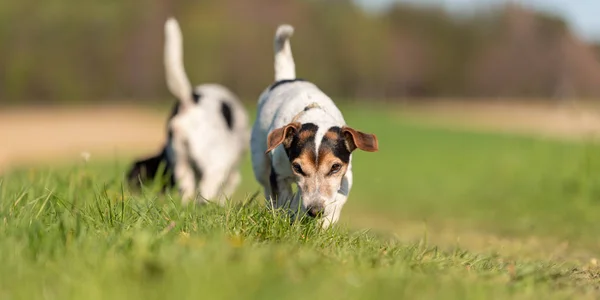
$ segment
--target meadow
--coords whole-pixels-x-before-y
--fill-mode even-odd
[[[464,299],[597,298],[600,294],[600,267],[598,263],[600,222],[600,147],[592,141],[566,141],[503,133],[490,133],[428,125],[393,109],[370,106],[350,106],[345,109],[346,119],[351,126],[377,134],[381,144],[379,153],[356,153],[353,158],[355,183],[339,225],[323,232],[310,220],[292,223],[285,216],[266,210],[247,158],[243,168],[244,182],[226,208],[212,205],[182,207],[175,192],[159,195],[153,185],[139,193],[129,191],[123,180],[130,157],[123,155],[42,167],[34,165],[20,168],[0,176],[0,299],[163,299],[167,298],[322,299]]]

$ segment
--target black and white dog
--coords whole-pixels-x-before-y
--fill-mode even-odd
[[[322,226],[325,228],[338,221],[342,208],[346,201],[352,185],[352,152],[356,149],[372,152],[379,150],[376,135],[361,132],[347,126],[342,114],[333,101],[314,84],[296,78],[295,67],[289,40],[294,30],[292,26],[282,24],[277,30],[274,41],[275,55],[275,83],[266,89],[259,98],[257,118],[253,126],[251,138],[251,149],[253,169],[256,179],[264,188],[266,198],[270,200],[270,205],[275,208],[287,208],[294,216],[304,212],[313,217],[322,216]],[[292,189],[294,182],[298,187],[298,193],[294,195]]]
[[[226,88],[217,84],[203,84],[192,88],[185,72],[183,62],[182,35],[177,21],[171,17],[165,24],[165,37],[164,60],[167,84],[170,91],[178,100],[168,122],[168,140],[159,155],[135,162],[128,175],[131,184],[139,186],[141,182],[159,175],[168,175],[165,187],[177,185],[182,195],[184,203],[195,200],[201,203],[205,201],[214,200],[221,203],[234,192],[241,179],[239,165],[243,154],[247,151],[249,138],[248,117],[244,108],[236,96]],[[158,174],[160,165],[164,165],[162,174]]]

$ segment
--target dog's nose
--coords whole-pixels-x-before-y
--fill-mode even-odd
[[[323,214],[324,210],[324,207],[321,205],[311,205],[307,207],[307,213],[310,217],[315,218],[319,217]]]

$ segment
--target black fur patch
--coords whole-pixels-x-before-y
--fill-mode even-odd
[[[294,79],[289,79],[281,80],[277,81],[270,86],[269,91],[271,91],[281,85],[289,83],[298,82],[302,82],[306,81],[306,80],[298,78]]]
[[[176,101],[171,111],[171,113],[168,120],[170,120],[178,114],[180,108],[180,104],[179,101]]]
[[[311,151],[309,149],[315,149],[312,151],[316,151],[315,146],[315,135],[318,129],[318,126],[312,123],[303,123],[299,131],[295,133],[289,146],[285,148],[287,154],[290,162],[300,156],[303,151]],[[306,135],[306,130],[313,134],[307,139],[301,140],[300,137],[304,132]],[[316,152],[314,152],[315,157],[316,159]]]
[[[157,155],[144,159],[135,162],[128,172],[127,178],[130,186],[136,188],[140,188],[142,184],[148,183],[152,181],[156,178],[161,180],[161,190],[164,191],[169,188],[175,186],[175,179],[173,175],[172,167],[167,160],[164,148],[163,151]]]
[[[232,110],[230,105],[224,101],[222,101],[221,106],[221,112],[226,122],[229,129],[231,130],[233,127],[233,117]]]
[[[271,171],[270,173],[269,180],[271,188],[271,192],[272,194],[271,196],[275,202],[278,196],[278,192],[277,175],[273,167],[271,167]]]
[[[190,159],[189,165],[190,164],[193,170],[195,176],[196,182],[200,182],[202,180],[203,176],[203,171],[196,162]]]
[[[194,91],[193,93],[192,91],[192,97],[195,104],[198,104],[201,98],[202,98],[202,94],[198,93]]]
[[[169,142],[172,139],[173,133],[170,127],[170,122],[178,113],[180,108],[180,104],[179,101],[176,101],[172,109],[168,119],[167,122],[167,137]]]
[[[336,133],[339,138],[337,140],[333,140],[329,138],[325,135],[322,140],[320,145],[319,152],[323,149],[329,148],[333,154],[337,157],[343,162],[347,164],[350,160],[351,151],[348,149],[345,138],[340,127],[334,126],[329,129],[328,132]]]

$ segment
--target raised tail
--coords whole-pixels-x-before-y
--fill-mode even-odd
[[[294,33],[294,29],[291,25],[283,24],[278,27],[276,32],[274,41],[275,59],[275,81],[287,80],[291,80],[296,78],[295,65],[293,57],[289,40]]]
[[[193,104],[192,88],[185,71],[183,63],[183,41],[181,31],[178,23],[175,18],[170,17],[166,22],[165,27],[164,63],[165,67],[167,85],[170,91],[181,103],[184,108]]]

